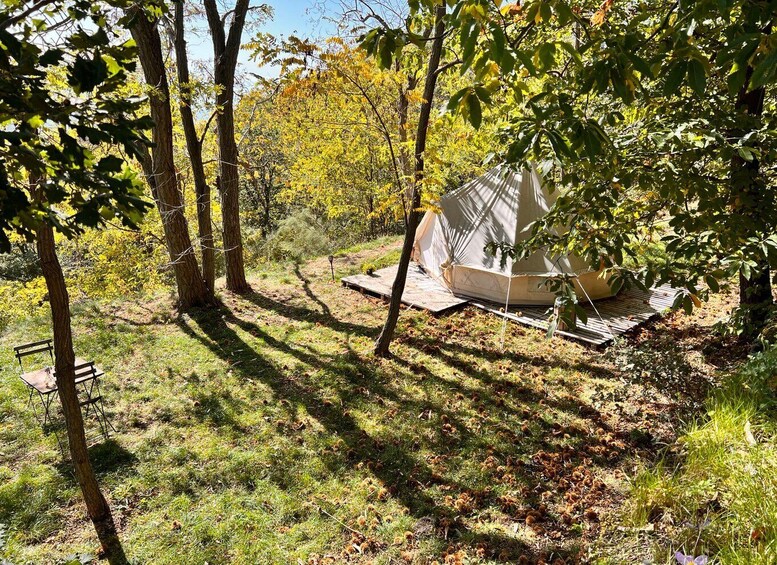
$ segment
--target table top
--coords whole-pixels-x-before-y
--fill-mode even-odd
[[[33,388],[42,394],[48,394],[57,390],[55,375],[55,371],[53,367],[47,367],[21,374],[21,378],[28,386]],[[79,366],[87,363],[86,360],[76,357],[75,360],[75,366]],[[101,371],[96,368],[95,373],[89,378],[95,378],[101,375]]]

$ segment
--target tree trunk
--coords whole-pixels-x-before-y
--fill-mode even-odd
[[[262,237],[264,240],[268,237],[272,227],[271,207],[272,205],[272,192],[274,180],[274,169],[268,165],[266,179],[265,178],[264,167],[261,172],[263,188],[262,190],[263,208],[263,223],[261,231]]]
[[[202,260],[203,279],[209,293],[213,294],[215,285],[215,258],[214,243],[211,219],[211,204],[210,187],[207,182],[202,159],[202,144],[197,134],[191,104],[191,86],[185,35],[184,12],[184,1],[175,2],[175,47],[177,72],[180,92],[180,102],[179,106],[195,187],[198,227],[198,231]]]
[[[765,201],[761,184],[764,180],[760,178],[760,164],[757,157],[748,162],[736,153],[731,162],[731,173],[732,191],[739,203],[737,213],[745,216],[751,229],[762,231],[769,229],[760,218],[761,211],[769,209],[774,203]],[[752,269],[749,280],[741,271],[739,276],[740,294],[740,308],[743,314],[743,335],[747,338],[756,337],[765,324],[770,308],[773,303],[770,272],[768,261],[764,259],[759,262],[758,268]],[[760,117],[763,113],[765,93],[765,87],[749,90],[752,68],[748,66],[746,79],[737,96],[736,107],[737,112],[744,111],[751,116]]]
[[[69,449],[77,480],[82,492],[89,516],[94,526],[105,554],[111,564],[124,564],[128,563],[116,530],[110,508],[98,485],[96,477],[88,456],[83,419],[78,398],[75,381],[75,356],[73,347],[70,320],[69,299],[62,270],[56,254],[53,231],[50,226],[45,225],[37,230],[37,251],[48,292],[52,316],[56,383],[66,425]]]
[[[238,152],[234,130],[234,78],[241,38],[250,0],[237,0],[233,14],[233,19],[227,39],[224,22],[218,12],[216,0],[204,0],[207,18],[214,47],[214,80],[217,87],[216,103],[218,112],[216,118],[219,152],[219,170],[224,246],[225,250],[227,289],[233,292],[242,293],[249,291],[250,287],[246,281],[243,254],[242,236],[240,226]]]
[[[421,217],[420,207],[421,201],[422,182],[424,175],[424,156],[429,122],[444,40],[446,4],[443,2],[436,7],[434,33],[425,80],[422,105],[421,106],[415,144],[415,161],[410,208],[407,218],[404,242],[395,280],[392,287],[392,291],[387,318],[381,333],[376,343],[374,351],[377,356],[384,357],[389,356],[389,349],[397,323],[401,305],[401,301],[414,244],[417,227]]]
[[[149,98],[151,116],[154,122],[152,158],[153,162],[153,180],[158,197],[156,201],[161,217],[167,245],[177,284],[180,307],[184,309],[212,304],[212,296],[202,278],[189,234],[188,227],[178,192],[173,153],[173,130],[169,91],[160,38],[156,22],[150,22],[137,7],[129,11],[134,17],[131,33],[138,46],[138,53],[147,84],[154,89]]]
[[[411,165],[407,147],[408,135],[407,131],[408,127],[409,103],[408,96],[409,92],[415,89],[418,81],[414,75],[407,76],[407,85],[404,89],[402,85],[398,86],[398,98],[397,102],[398,118],[398,128],[400,144],[399,151],[399,157],[400,167],[403,175],[409,180],[412,176]],[[407,193],[403,195],[403,204],[412,201],[412,184],[410,184]],[[404,215],[406,223],[408,218],[408,211],[405,204]],[[398,63],[395,70],[399,71]]]

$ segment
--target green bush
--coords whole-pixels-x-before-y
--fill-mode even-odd
[[[280,221],[277,229],[264,242],[256,231],[246,239],[250,257],[254,261],[263,259],[273,261],[299,261],[306,258],[330,253],[334,246],[323,227],[312,213],[306,210],[296,212]]]
[[[17,244],[10,253],[0,254],[0,279],[12,281],[29,282],[41,274],[40,266],[34,245],[25,243]]]

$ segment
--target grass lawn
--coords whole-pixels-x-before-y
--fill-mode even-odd
[[[447,563],[620,561],[609,535],[621,520],[622,502],[636,471],[655,460],[660,445],[674,441],[679,418],[706,395],[706,383],[716,361],[698,351],[718,310],[704,309],[692,318],[674,316],[636,337],[635,345],[604,353],[512,324],[507,327],[505,352],[499,348],[501,320],[469,307],[438,318],[421,311],[403,311],[391,360],[375,360],[370,351],[386,310],[382,302],[345,289],[331,280],[328,260],[321,258],[300,266],[274,266],[252,273],[253,293],[240,297],[223,292],[221,309],[176,315],[169,297],[109,304],[81,303],[73,308],[76,353],[95,360],[107,373],[103,394],[117,434],[91,451],[102,487],[110,500],[129,557],[136,563]],[[12,357],[12,345],[50,335],[47,318],[12,325],[0,339],[0,557],[15,563],[57,563],[73,553],[95,553],[97,544],[76,484],[53,435],[44,435],[26,404],[26,393]],[[335,262],[337,278],[359,271],[362,264],[396,253],[395,240],[339,254]]]

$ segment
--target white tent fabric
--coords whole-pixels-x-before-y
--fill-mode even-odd
[[[427,211],[419,226],[414,247],[414,258],[428,273],[444,282],[454,293],[500,302],[508,298],[509,304],[552,304],[556,296],[543,284],[550,277],[560,274],[575,275],[578,294],[596,299],[611,296],[610,286],[600,272],[590,270],[585,261],[575,255],[552,256],[540,251],[525,259],[500,265],[500,259],[487,253],[484,248],[488,242],[506,242],[512,244],[528,239],[534,222],[544,215],[554,203],[556,196],[544,189],[536,168],[516,172],[505,166],[497,166],[481,177],[442,197],[438,203],[439,211]]]

